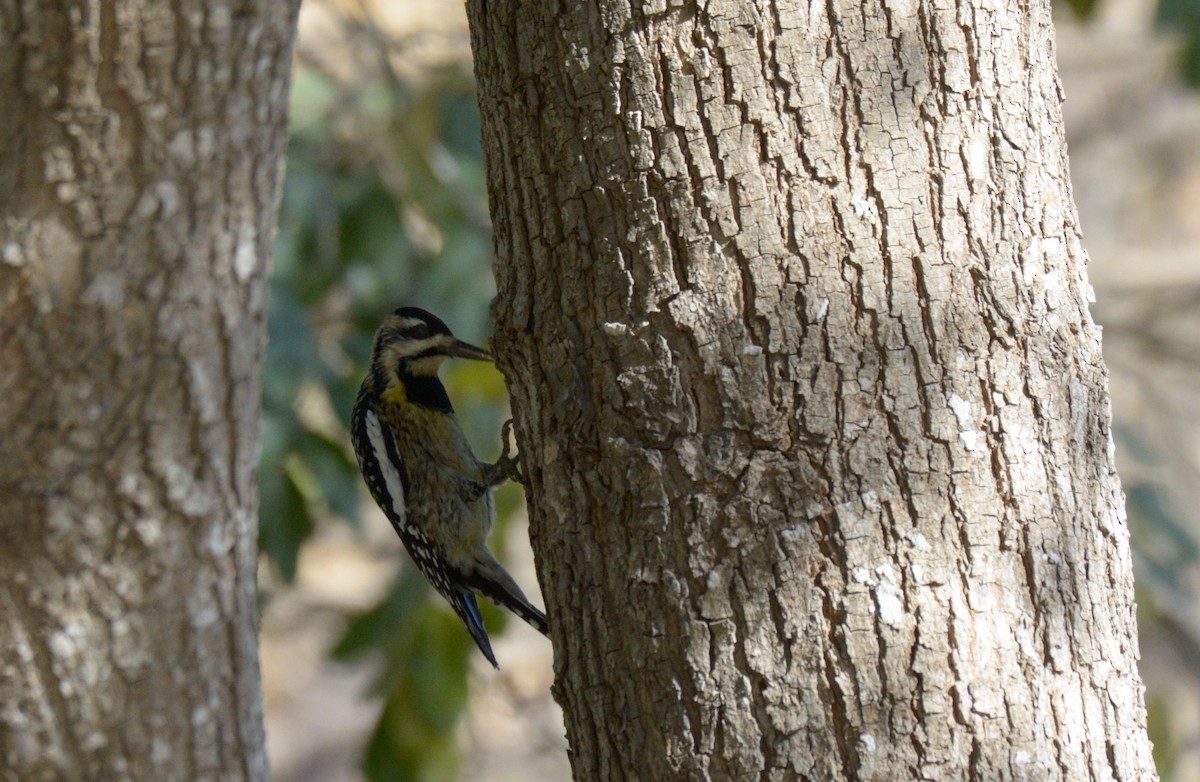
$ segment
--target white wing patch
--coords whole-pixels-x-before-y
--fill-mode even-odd
[[[402,480],[397,467],[390,458],[379,418],[373,411],[368,410],[365,414],[366,429],[371,448],[384,480],[386,491],[391,501],[391,509],[398,523],[407,528],[407,521],[404,488]]]

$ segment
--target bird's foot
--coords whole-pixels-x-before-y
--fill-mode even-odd
[[[520,467],[520,455],[511,455],[512,430],[514,423],[510,417],[502,426],[502,453],[492,469],[491,485],[498,485],[506,480],[510,479],[524,486],[526,485],[526,479]]]

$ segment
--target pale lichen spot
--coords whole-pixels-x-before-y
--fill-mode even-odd
[[[178,184],[171,180],[161,180],[154,184],[154,191],[159,203],[161,207],[161,214],[166,217],[172,216],[178,211],[181,201]]]
[[[4,244],[3,249],[0,253],[0,260],[9,265],[14,266],[22,266],[25,262],[25,258],[20,245],[14,242],[8,242]]]
[[[161,469],[167,489],[167,495],[173,506],[188,516],[204,516],[211,504],[211,498],[208,492],[198,485],[196,477],[190,469],[173,460],[168,460],[162,465]]]
[[[857,217],[865,219],[872,219],[878,216],[878,211],[876,205],[872,202],[864,198],[858,198],[851,201],[851,205],[854,212]]]
[[[639,567],[633,571],[633,580],[640,583],[656,583],[659,579],[659,574],[657,570],[646,567]]]
[[[175,754],[175,750],[174,746],[164,739],[156,735],[151,746],[151,756],[153,761],[159,765],[164,764],[173,758]]]
[[[210,30],[222,30],[230,27],[232,18],[231,12],[228,8],[219,5],[215,5],[210,8],[207,17],[208,26]]]
[[[74,655],[76,647],[73,640],[65,629],[57,632],[51,633],[48,639],[48,646],[52,654],[60,659],[72,657]]]
[[[789,543],[797,543],[809,536],[809,530],[807,526],[801,525],[782,529],[779,533],[780,538]]]
[[[988,176],[989,162],[992,150],[990,136],[980,133],[973,136],[967,144],[966,159],[972,179],[976,181],[982,181]]]
[[[878,616],[881,622],[893,627],[900,626],[904,620],[904,611],[901,592],[895,584],[885,580],[881,580],[875,590],[876,601],[878,608]]]
[[[110,632],[114,639],[122,638],[129,635],[131,631],[131,627],[129,621],[124,618],[117,618],[110,623]]]
[[[87,751],[96,751],[106,746],[107,742],[105,734],[99,731],[93,731],[84,737],[81,743],[81,747]]]
[[[205,540],[205,547],[208,552],[218,557],[225,557],[234,547],[235,541],[230,529],[230,525],[222,523],[213,523]]]
[[[967,451],[974,452],[979,451],[985,440],[984,432],[971,430],[973,431],[964,431],[960,433],[960,438]]]
[[[700,609],[703,616],[708,619],[721,619],[732,615],[727,585],[719,570],[713,570],[708,575],[706,581],[706,590],[701,599]]]
[[[235,274],[239,281],[244,283],[250,279],[257,266],[257,256],[255,247],[251,237],[244,237],[242,241],[238,244],[234,254],[233,265]]]
[[[212,127],[201,127],[196,132],[196,151],[200,159],[208,159],[212,157],[216,150],[218,142],[218,135]]]
[[[1052,311],[1067,307],[1070,303],[1067,297],[1067,286],[1063,278],[1062,272],[1056,268],[1051,268],[1042,278],[1043,287],[1045,294],[1045,301],[1048,309]],[[1046,245],[1047,255],[1052,258],[1059,258],[1062,254],[1062,244],[1057,240],[1047,240]]]
[[[172,156],[182,163],[192,163],[195,159],[196,153],[193,135],[189,130],[182,130],[174,135],[169,142],[168,148]]]
[[[46,526],[49,531],[58,535],[68,535],[74,527],[74,518],[71,512],[72,505],[65,501],[58,500],[53,497],[49,499],[46,511]]]
[[[145,518],[137,520],[133,524],[133,528],[141,542],[147,547],[152,548],[158,545],[163,539],[163,534],[162,527],[158,519],[152,518]]]
[[[918,3],[914,0],[889,0],[887,5],[893,18],[899,20],[913,20],[917,17]]]
[[[952,394],[948,401],[949,406],[955,415],[958,421],[960,426],[966,426],[970,423],[972,408],[971,403],[956,394]]]
[[[196,593],[188,601],[188,611],[191,623],[193,629],[200,630],[212,626],[220,620],[220,613],[212,596],[205,593]]]
[[[75,201],[79,196],[80,191],[78,185],[73,182],[62,182],[56,186],[56,194],[60,201],[68,203]]]
[[[115,311],[121,308],[125,302],[125,288],[124,277],[117,273],[101,271],[94,276],[83,293],[82,298],[85,302],[97,305],[103,309],[110,311]]]

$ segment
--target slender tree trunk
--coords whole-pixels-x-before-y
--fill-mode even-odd
[[[1068,177],[1049,3],[1002,0],[847,2],[576,3],[469,1],[497,246],[497,350],[511,388],[530,487],[534,545],[553,628],[558,680],[576,779],[1142,780],[1154,777],[1139,675],[1130,559],[1120,486],[1113,468],[1107,388]]]
[[[0,762],[5,780],[261,780],[267,777],[256,644],[256,468],[265,301],[282,173],[295,2],[0,0],[0,421]]]

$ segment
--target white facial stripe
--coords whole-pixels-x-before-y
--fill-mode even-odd
[[[389,347],[401,358],[417,355],[428,349],[438,346],[442,346],[450,344],[453,339],[444,335],[435,335],[424,339],[395,343]]]
[[[381,424],[376,414],[372,411],[367,411],[365,415],[366,429],[373,453],[385,482],[385,486],[392,503],[391,511],[395,514],[396,520],[400,525],[407,525],[405,498],[403,483],[397,468],[389,456]]]
[[[396,324],[397,328],[404,330],[426,324],[424,320],[413,318],[404,318]]]

